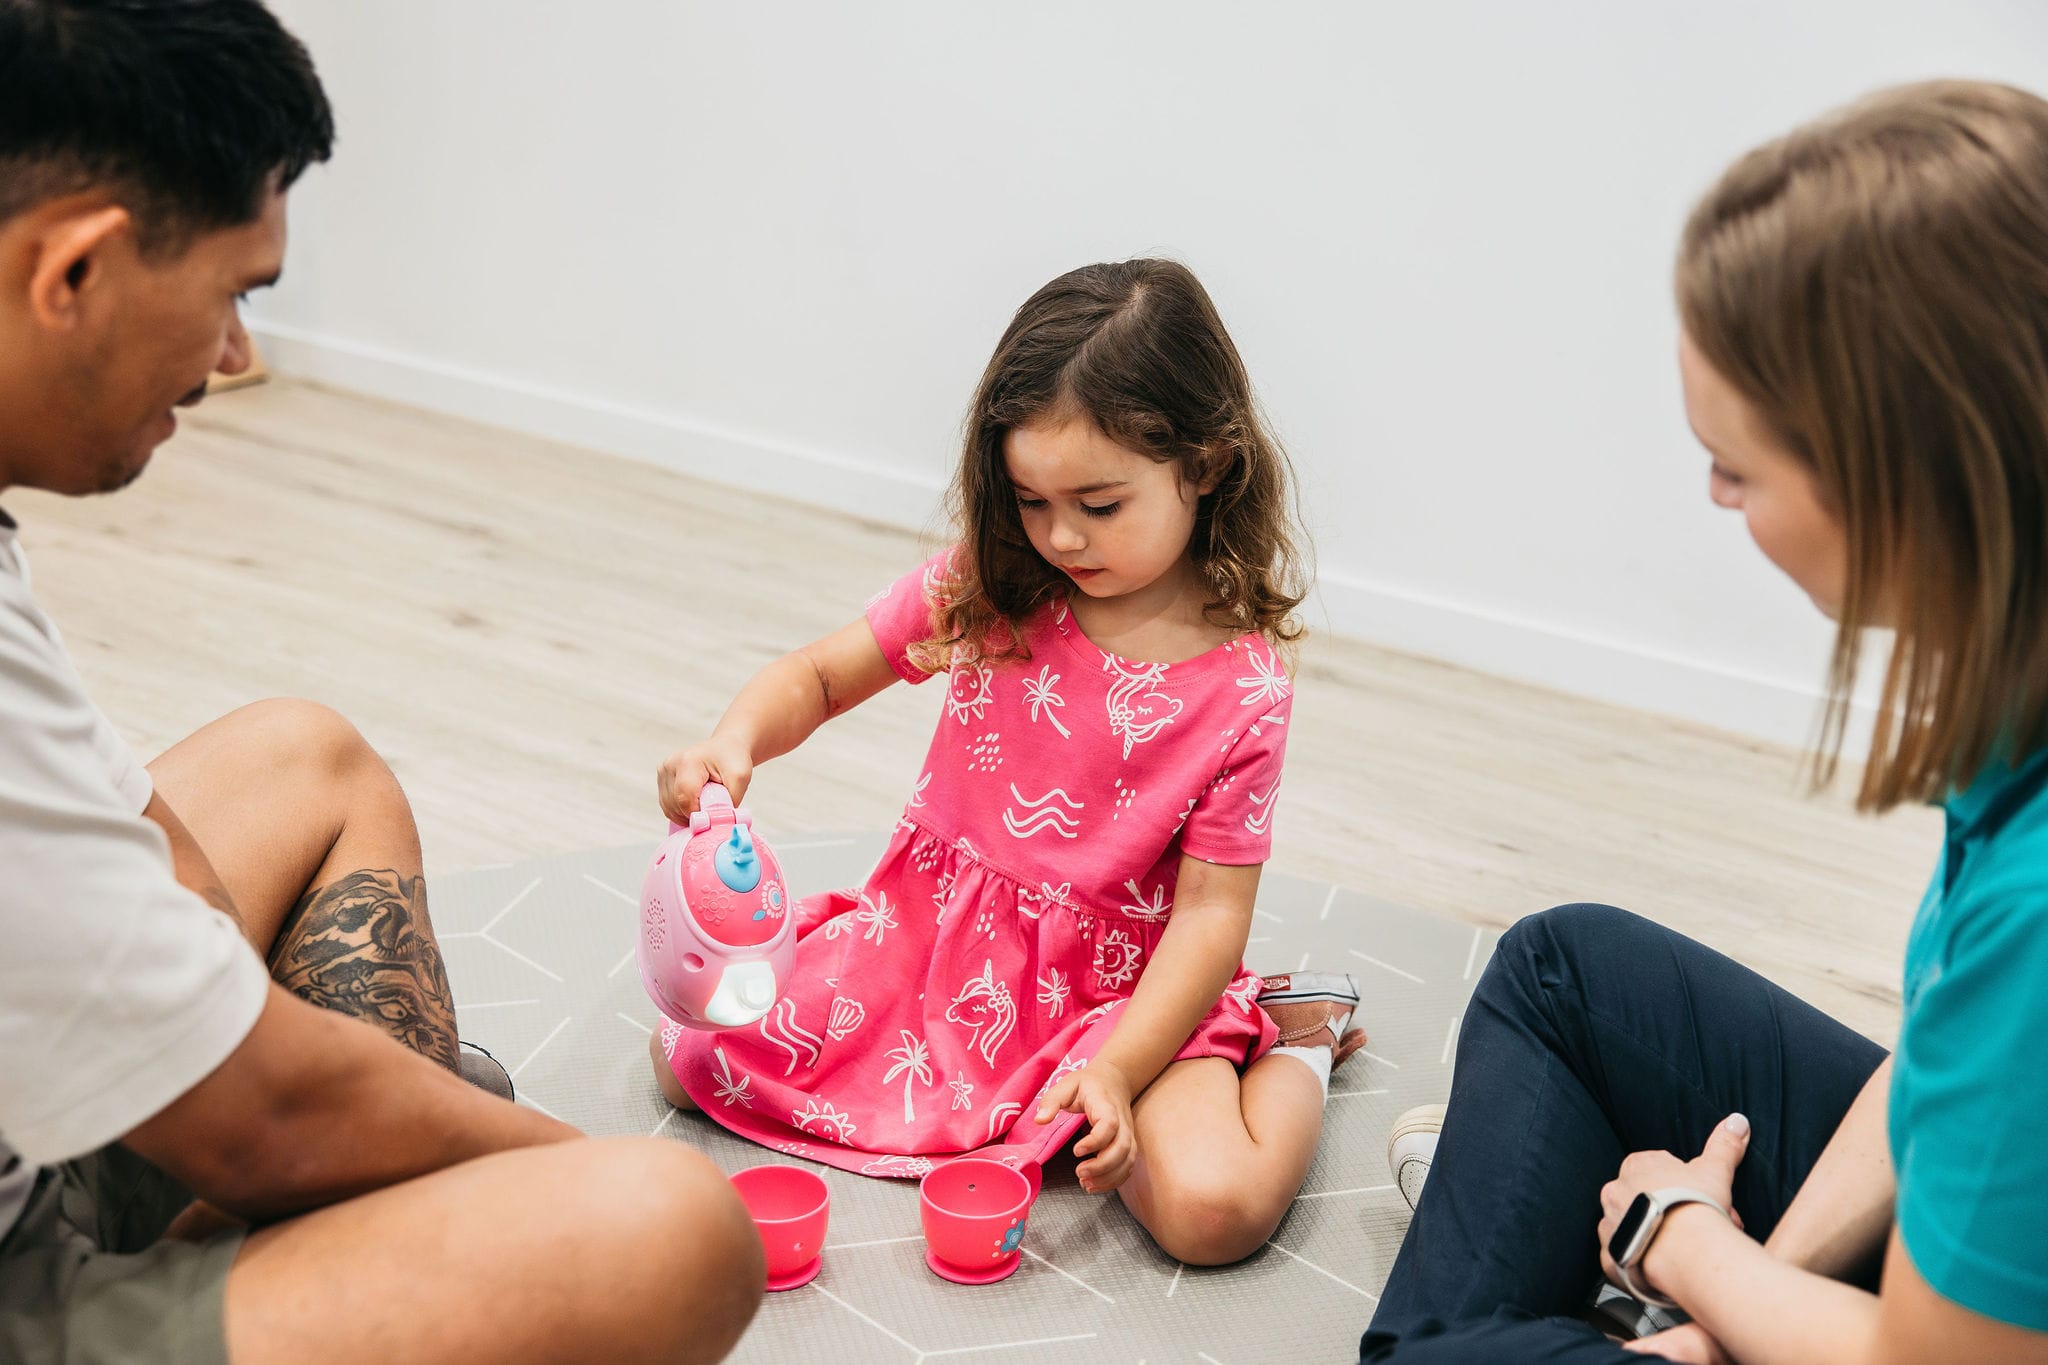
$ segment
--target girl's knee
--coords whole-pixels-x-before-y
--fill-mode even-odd
[[[1286,1211],[1287,1200],[1274,1204],[1223,1171],[1199,1176],[1185,1176],[1164,1182],[1153,1179],[1151,1233],[1163,1251],[1183,1263],[1206,1266],[1231,1264],[1253,1254],[1269,1240]]]
[[[664,1050],[661,1034],[658,1030],[650,1039],[649,1051],[653,1071],[659,1088],[664,1098],[674,1107],[679,1109],[692,1110],[696,1107],[682,1087]]]

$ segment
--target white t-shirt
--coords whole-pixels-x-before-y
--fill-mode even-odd
[[[231,919],[176,882],[164,832],[141,814],[153,792],[148,774],[86,693],[53,625],[32,596],[13,521],[0,511],[0,1237],[17,1219],[39,1167],[92,1152],[152,1117],[211,1073],[246,1037],[264,1006],[268,974]]]

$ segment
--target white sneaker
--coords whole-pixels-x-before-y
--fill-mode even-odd
[[[1445,1105],[1434,1104],[1415,1107],[1401,1114],[1393,1126],[1388,1143],[1388,1161],[1396,1184],[1412,1211],[1418,1203],[1433,1160],[1445,1114]]]

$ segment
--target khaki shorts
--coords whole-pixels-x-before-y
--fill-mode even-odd
[[[20,1218],[0,1242],[0,1361],[23,1365],[114,1365],[129,1362],[169,1362],[226,1365],[223,1301],[226,1278],[243,1239],[237,1231],[198,1244],[159,1241],[162,1231],[192,1198],[177,1182],[124,1148],[116,1146],[42,1173]]]

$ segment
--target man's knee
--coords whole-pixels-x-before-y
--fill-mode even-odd
[[[252,741],[292,764],[304,765],[329,778],[343,776],[368,763],[384,765],[354,725],[336,710],[321,703],[299,698],[273,698],[249,704],[231,715],[230,720],[246,728]]]
[[[670,1291],[645,1304],[622,1305],[622,1311],[649,1313],[652,1329],[673,1328],[677,1359],[718,1358],[737,1341],[757,1309],[765,1287],[765,1268],[759,1234],[729,1181],[706,1156],[680,1143],[656,1137],[594,1140],[575,1196],[564,1202],[605,1231],[616,1257]],[[678,1312],[677,1288],[689,1299],[688,1312]]]

